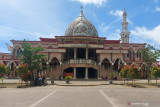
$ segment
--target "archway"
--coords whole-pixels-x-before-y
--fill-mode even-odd
[[[110,60],[107,58],[105,58],[102,62],[101,67],[102,65],[102,68],[108,71],[111,71],[111,64],[112,64]]]
[[[124,61],[122,59],[118,58],[114,61],[114,63],[113,70],[118,73],[119,73],[124,66]]]
[[[52,59],[49,64],[51,69],[54,70],[52,69],[57,69],[60,65],[60,64],[59,60],[55,57],[53,58]]]
[[[7,76],[10,77],[17,77],[19,75],[16,73],[16,69],[17,65],[14,61],[10,61],[6,66],[8,67]]]

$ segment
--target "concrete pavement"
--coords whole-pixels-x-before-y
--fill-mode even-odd
[[[42,87],[26,88],[19,89],[15,88],[12,88],[0,89],[0,106],[3,107],[160,107],[160,92],[159,88],[126,88],[118,87],[121,85],[113,86],[115,85],[94,86],[86,87],[88,86],[80,87],[81,86],[74,87],[49,85],[49,86]]]

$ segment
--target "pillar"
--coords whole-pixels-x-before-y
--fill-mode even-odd
[[[60,62],[60,66],[61,74],[61,79],[63,79],[63,73],[62,62]]]
[[[85,68],[85,79],[88,79],[88,68]]]
[[[100,73],[101,67],[101,63],[99,63],[99,69],[97,73],[97,78],[100,79]]]
[[[86,59],[88,59],[88,48],[86,48]]]
[[[74,48],[74,59],[78,58],[77,57],[77,48]]]
[[[73,79],[76,79],[76,67],[74,67],[74,75]]]

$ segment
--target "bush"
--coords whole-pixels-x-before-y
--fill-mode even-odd
[[[120,74],[122,78],[127,78],[128,76],[129,71],[130,67],[127,65],[125,66],[121,69]]]
[[[67,76],[66,75],[65,80],[69,80],[73,78],[71,76]]]

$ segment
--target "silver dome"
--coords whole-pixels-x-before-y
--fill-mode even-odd
[[[77,18],[70,24],[65,33],[65,36],[87,36],[98,37],[98,35],[97,31],[92,23],[88,20],[86,18],[83,14],[83,12],[81,9],[81,13],[79,17]]]

